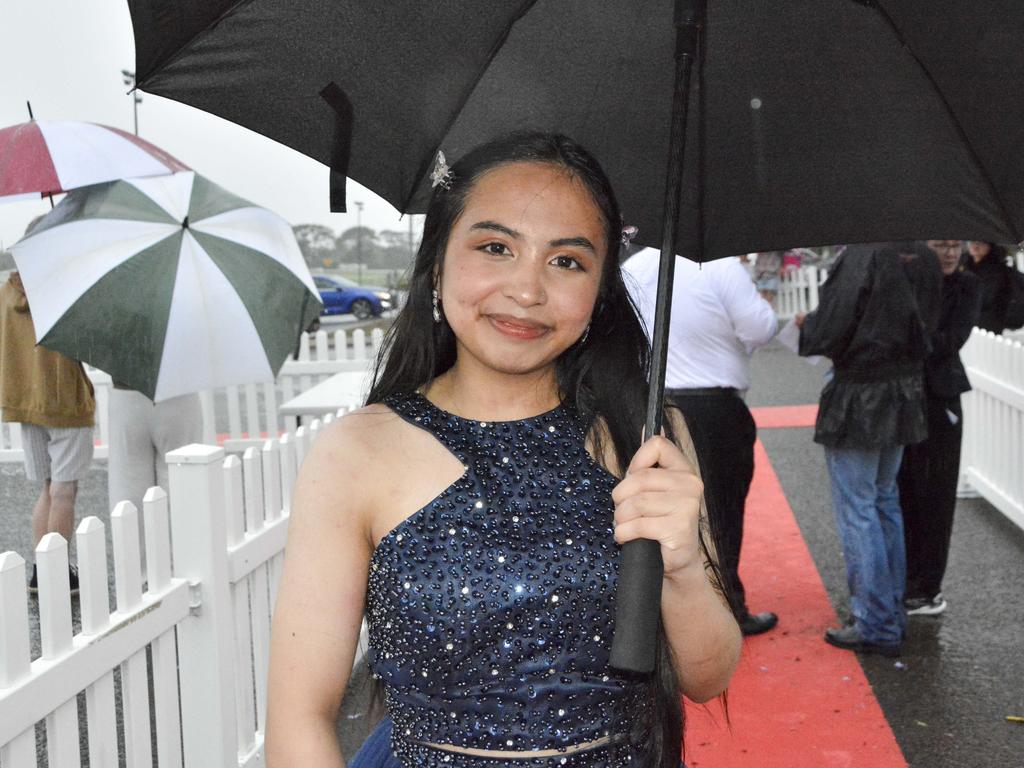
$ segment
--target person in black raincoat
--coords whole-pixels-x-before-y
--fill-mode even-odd
[[[833,363],[831,377],[822,392],[814,439],[825,447],[837,526],[842,544],[854,623],[825,633],[825,640],[836,647],[893,656],[899,654],[906,624],[903,602],[906,564],[897,478],[904,446],[923,441],[927,435],[923,372],[930,336],[937,324],[943,277],[935,254],[923,243],[851,246],[841,255],[822,290],[818,309],[796,321],[801,328],[800,354],[827,356]]]
[[[927,401],[928,438],[906,448],[898,479],[907,558],[905,605],[908,615],[940,615],[947,607],[941,589],[948,558],[955,508],[963,429],[963,414],[960,395],[971,387],[959,354],[978,321],[982,304],[982,287],[976,276],[959,264],[960,241],[929,241],[929,246],[936,251],[944,274],[941,310],[938,326],[931,338],[931,351],[925,362],[925,386]]]
[[[1007,328],[1015,329],[1021,326],[1008,316],[1011,301],[1016,291],[1014,269],[1006,263],[1007,250],[999,244],[979,241],[969,241],[962,263],[965,269],[978,279],[981,296],[981,305],[980,316],[977,322],[978,327],[999,335]]]

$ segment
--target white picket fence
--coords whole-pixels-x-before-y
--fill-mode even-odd
[[[1024,529],[1024,343],[975,328],[961,355],[973,389],[962,397],[964,416],[964,433],[961,464],[962,485],[977,491],[1020,527]]]
[[[360,328],[350,332],[339,330],[331,333],[321,330],[314,334],[302,334],[298,359],[290,356],[283,365],[275,382],[231,386],[215,391],[200,392],[203,413],[204,443],[223,445],[228,452],[241,452],[250,447],[259,447],[267,439],[296,429],[295,416],[282,417],[278,412],[278,406],[335,373],[346,371],[363,371],[372,366],[383,340],[383,331],[377,327],[369,334]],[[94,457],[104,461],[108,455],[108,411],[109,393],[112,383],[110,376],[95,369],[88,369],[96,394],[96,443]],[[21,462],[23,457],[19,425],[11,423],[0,424],[0,462]],[[224,421],[217,409],[226,410],[227,422],[225,429],[218,430],[218,423]]]
[[[80,578],[81,632],[72,634],[67,543],[57,534],[47,534],[36,551],[42,656],[31,661],[25,561],[13,551],[0,554],[0,768],[80,768],[80,739],[92,768],[115,768],[119,765],[117,728],[121,725],[126,766],[171,768],[262,767],[270,622],[281,573],[291,492],[298,468],[322,425],[318,421],[226,459],[222,446],[193,445],[168,453],[170,493],[153,487],[143,501],[147,578],[145,590],[140,565],[138,511],[127,501],[117,505],[111,515],[116,611],[109,610],[106,530],[98,517],[88,517],[77,527],[76,540]],[[35,725],[44,722],[46,758],[37,764]],[[85,717],[79,716],[77,695],[85,693]],[[118,688],[122,700],[120,724],[115,701]],[[82,718],[86,724],[84,739],[79,729]]]
[[[788,320],[798,314],[805,314],[817,307],[819,300],[819,289],[827,278],[829,271],[810,265],[800,268],[783,272],[780,276],[780,286],[774,300],[776,313],[782,321]]]

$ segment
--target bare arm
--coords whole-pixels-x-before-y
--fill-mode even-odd
[[[362,621],[369,559],[372,550],[366,522],[366,489],[372,485],[360,458],[365,452],[360,445],[359,420],[349,417],[331,426],[316,442],[302,465],[295,487],[288,535],[284,570],[273,621],[270,656],[266,748],[267,768],[287,768],[304,765],[326,768],[343,768],[344,764],[335,732],[335,721],[350,676]]]

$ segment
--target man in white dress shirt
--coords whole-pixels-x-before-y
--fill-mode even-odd
[[[738,257],[726,258],[699,264],[677,256],[667,358],[666,399],[683,413],[696,448],[705,489],[708,512],[720,533],[719,565],[743,634],[750,635],[768,631],[777,624],[777,616],[770,612],[752,614],[747,607],[744,588],[738,573],[745,504],[753,474],[756,427],[743,397],[750,384],[749,360],[754,350],[772,340],[777,330],[777,319],[771,306],[760,295]],[[649,335],[653,324],[659,262],[659,251],[646,248],[629,259],[622,267],[624,278]]]

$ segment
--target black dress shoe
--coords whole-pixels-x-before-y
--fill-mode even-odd
[[[772,629],[777,625],[778,617],[774,612],[763,612],[762,613],[752,614],[748,613],[738,622],[743,636],[757,635],[768,631]]]
[[[901,650],[901,643],[874,643],[865,641],[854,626],[846,626],[836,629],[826,629],[824,636],[826,642],[841,649],[864,653],[876,654],[892,658],[899,657]]]

